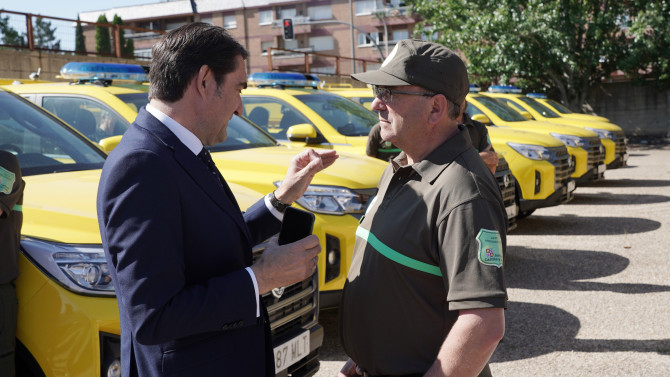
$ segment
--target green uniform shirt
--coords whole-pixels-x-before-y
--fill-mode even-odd
[[[23,216],[22,209],[24,183],[17,158],[9,152],[0,150],[0,207],[3,213],[0,217],[0,284],[6,284],[16,279],[19,273],[17,265],[17,260]]]
[[[433,363],[446,336],[456,320],[460,310],[482,308],[505,308],[507,300],[502,264],[506,241],[506,214],[496,181],[473,147],[467,134],[462,127],[460,132],[428,155],[424,160],[409,166],[400,166],[407,160],[403,152],[386,169],[380,181],[378,195],[371,204],[358,229],[353,259],[344,289],[340,317],[342,343],[347,354],[371,375],[400,375],[426,372]]]

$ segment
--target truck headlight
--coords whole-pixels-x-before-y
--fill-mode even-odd
[[[596,133],[600,139],[609,139],[614,141],[617,140],[617,136],[615,132],[612,132],[608,130],[593,128],[586,127],[585,129],[589,130]]]
[[[551,160],[551,155],[550,151],[546,148],[541,146],[528,144],[524,144],[512,143],[511,142],[506,144],[525,157],[534,160]]]
[[[24,238],[21,242],[22,249],[28,258],[32,260],[41,269],[57,282],[73,292],[86,295],[115,296],[114,288],[103,250],[101,245],[83,245],[63,244],[28,238]]]
[[[362,214],[365,210],[367,201],[369,200],[370,195],[362,194],[347,188],[334,186],[314,185],[309,185],[302,197],[295,201],[309,211],[317,213],[342,215],[347,214]],[[282,182],[274,182],[277,187]]]
[[[572,135],[561,134],[557,133],[551,133],[551,136],[555,137],[566,145],[572,147],[583,147],[587,145],[584,139],[580,137]]]

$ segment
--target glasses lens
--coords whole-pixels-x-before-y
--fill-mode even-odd
[[[385,104],[386,103],[390,102],[391,98],[391,91],[387,88],[375,86],[373,86],[373,92],[375,96],[382,100]]]

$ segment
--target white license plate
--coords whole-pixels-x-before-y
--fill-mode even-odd
[[[518,214],[518,210],[516,204],[505,207],[508,219],[514,218]]]
[[[597,168],[598,174],[604,173],[606,170],[606,165],[604,164],[599,164]]]
[[[567,186],[568,192],[573,192],[575,190],[576,186],[576,184],[574,180],[570,180],[569,182],[568,180]]]
[[[308,355],[310,351],[310,332],[307,330],[298,336],[281,345],[274,348],[275,373],[278,373],[286,369]]]

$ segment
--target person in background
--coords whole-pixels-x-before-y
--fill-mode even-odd
[[[17,316],[17,299],[14,281],[19,275],[17,261],[23,217],[22,208],[24,190],[25,186],[17,157],[8,151],[0,150],[0,376],[11,377],[15,376],[15,336]]]
[[[353,259],[344,288],[340,309],[340,333],[344,350],[350,357],[339,373],[340,377],[363,375],[415,377],[456,376],[463,377],[490,376],[488,361],[504,334],[507,299],[503,267],[503,257],[506,245],[507,216],[496,180],[473,147],[464,126],[457,121],[469,89],[467,69],[461,59],[452,51],[439,44],[410,39],[399,41],[378,70],[352,74],[353,78],[372,85],[375,97],[371,108],[379,113],[382,139],[397,145],[402,151],[387,167],[379,182],[377,196],[370,204],[357,229]]]
[[[467,102],[464,102],[459,122],[465,125],[469,133],[472,144],[492,173],[495,173],[498,162],[497,152],[492,147],[486,125],[480,122],[471,119],[469,115],[466,111],[467,107]]]
[[[195,22],[167,32],[153,48],[150,72],[150,103],[139,111],[136,119],[104,164],[98,192],[97,211],[103,246],[116,291],[121,322],[121,376],[271,377],[275,374],[269,319],[260,295],[304,280],[315,272],[320,244],[315,234],[280,247],[273,236],[258,260],[252,261],[252,248],[278,232],[285,208],[302,196],[315,174],[334,163],[338,156],[334,150],[303,150],[292,159],[285,178],[273,193],[268,194],[242,214],[235,197],[204,146],[217,144],[226,140],[228,120],[243,113],[241,90],[246,87],[247,75],[245,65],[248,52],[221,27]]]
[[[391,143],[382,139],[380,134],[381,132],[381,127],[379,122],[371,128],[366,146],[366,154],[371,157],[377,158],[387,162],[396,157],[401,151],[401,150]]]

